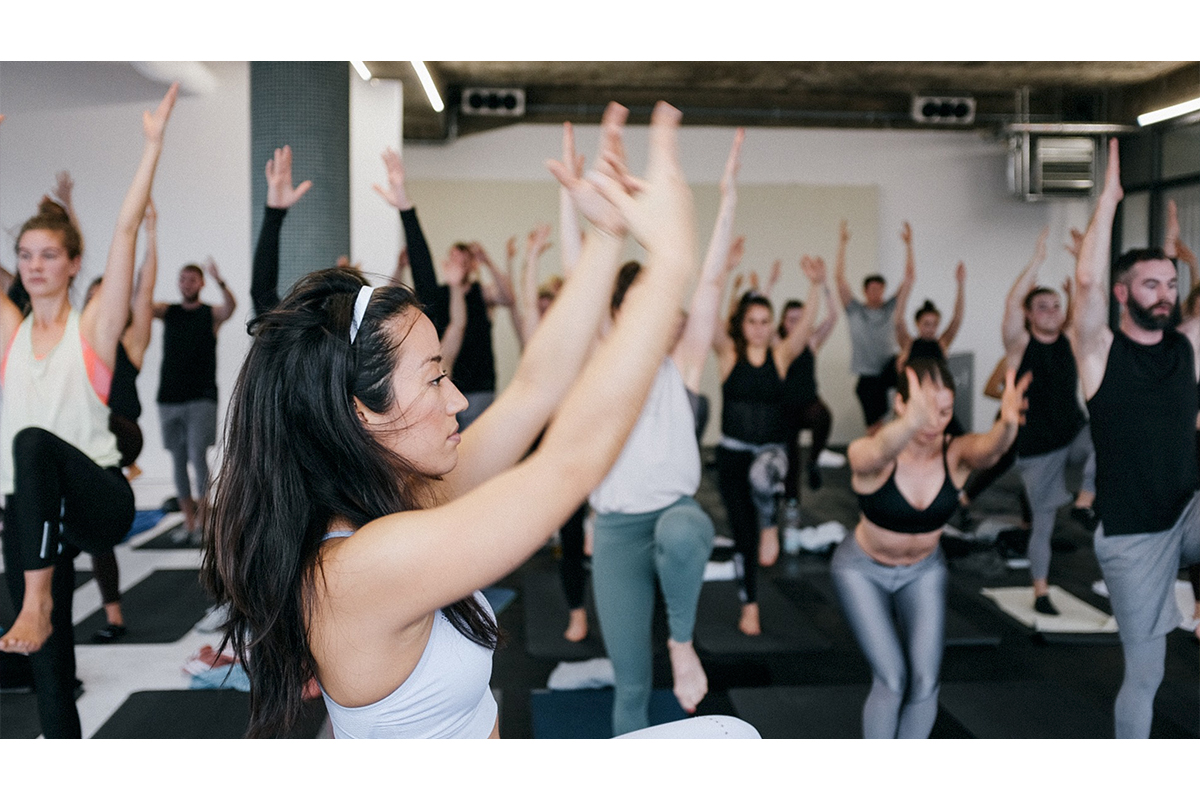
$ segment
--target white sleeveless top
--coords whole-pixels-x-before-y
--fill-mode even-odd
[[[32,314],[22,322],[14,336],[5,359],[3,378],[3,400],[0,412],[0,494],[11,494],[14,490],[13,440],[18,432],[29,427],[43,428],[77,448],[101,467],[116,467],[121,462],[115,436],[108,429],[110,411],[91,384],[87,371],[79,327],[79,311],[71,309],[61,339],[45,357],[38,359],[33,356],[32,329]]]
[[[646,513],[663,509],[685,496],[694,496],[699,486],[702,471],[695,431],[695,419],[682,376],[673,360],[668,356],[662,363],[639,417],[612,469],[590,496],[588,502],[597,513]]]
[[[436,613],[429,639],[417,665],[405,681],[393,692],[375,703],[358,707],[345,707],[335,702],[321,689],[335,738],[488,738],[497,723],[498,707],[489,687],[492,665],[492,651],[469,640],[453,627],[441,610]],[[491,607],[480,591],[473,596],[494,619]],[[347,536],[349,532],[336,532],[326,536]]]

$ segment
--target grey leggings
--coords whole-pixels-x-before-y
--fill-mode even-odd
[[[928,738],[937,715],[940,665],[944,648],[947,569],[940,548],[919,562],[906,566],[887,566],[868,557],[851,534],[836,548],[831,565],[831,575],[847,620],[871,668],[874,680],[863,711],[863,733],[865,738]]]
[[[671,640],[682,643],[691,641],[705,566],[711,554],[714,532],[713,522],[693,498],[684,497],[662,510],[638,514],[602,513],[595,517],[592,577],[596,609],[607,653],[613,664],[615,679],[613,718],[613,736],[647,727],[649,702],[652,685],[652,646],[651,635],[656,578],[663,591]]]
[[[1030,457],[1018,457],[1016,463],[1022,477],[1032,512],[1031,531],[1027,554],[1030,561],[1030,573],[1033,580],[1047,580],[1051,556],[1051,540],[1059,507],[1072,499],[1065,482],[1065,470],[1071,465],[1083,465],[1081,491],[1095,492],[1095,457],[1089,426],[1085,425],[1070,444],[1052,452]]]

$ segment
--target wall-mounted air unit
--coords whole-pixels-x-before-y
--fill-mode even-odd
[[[470,87],[463,89],[461,97],[460,113],[468,115],[520,117],[525,115],[525,91],[519,88],[494,88]]]
[[[1011,190],[1026,200],[1036,200],[1051,197],[1087,197],[1093,193],[1096,183],[1097,144],[1095,138],[1088,136],[1041,135],[1026,133],[1011,136],[1009,147],[1009,181]]]

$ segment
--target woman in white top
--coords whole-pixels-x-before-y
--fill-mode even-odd
[[[460,437],[455,416],[467,402],[443,373],[437,334],[406,288],[391,286],[372,290],[346,270],[325,270],[303,278],[278,307],[254,321],[252,345],[231,398],[223,464],[214,491],[211,538],[205,551],[203,577],[211,591],[231,608],[226,634],[245,662],[251,681],[251,736],[282,736],[297,717],[305,681],[315,675],[342,735],[498,736],[499,728],[481,660],[498,639],[494,619],[476,591],[509,573],[547,540],[609,469],[630,430],[675,331],[675,320],[660,313],[664,302],[678,303],[695,269],[691,197],[675,151],[679,111],[660,103],[652,117],[647,175],[642,180],[626,174],[620,132],[626,111],[614,104],[605,112],[601,161],[585,181],[557,162],[551,168],[575,190],[580,210],[591,222],[578,267],[530,340],[509,386]],[[608,338],[588,357],[628,230],[649,251],[647,268],[627,297],[625,311]],[[553,419],[537,451],[518,463],[552,415]],[[464,658],[462,671],[437,668]]]
[[[73,559],[81,550],[96,552],[113,547],[128,531],[134,516],[133,494],[119,467],[120,454],[110,429],[107,401],[118,344],[128,320],[133,281],[136,235],[146,207],[167,124],[178,90],[173,85],[155,111],[143,113],[145,144],[136,174],[120,208],[101,287],[80,313],[70,306],[69,289],[80,268],[80,237],[63,207],[45,199],[37,216],[24,223],[17,242],[19,280],[29,295],[31,311],[28,316],[5,296],[0,296],[0,339],[5,345],[3,409],[0,413],[0,483],[6,496],[3,535],[6,580],[18,615],[0,638],[0,650],[30,654],[42,728],[46,737],[80,737],[80,723],[74,704],[74,660],[71,604],[74,590]]]

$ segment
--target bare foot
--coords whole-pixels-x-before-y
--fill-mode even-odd
[[[569,623],[567,628],[563,635],[566,640],[573,642],[579,642],[586,638],[588,633],[588,626],[586,610],[582,608],[578,609],[571,609],[569,613]]]
[[[759,611],[759,607],[757,603],[749,603],[742,606],[741,614],[738,626],[740,631],[745,635],[750,636],[757,636],[761,634],[761,629]]]
[[[27,599],[11,628],[0,638],[0,651],[24,654],[35,652],[41,648],[52,632],[51,616],[52,604],[48,602],[44,607],[32,604]]]
[[[673,691],[681,707],[688,713],[694,713],[698,704],[708,692],[707,676],[691,642],[679,643],[668,639],[668,650],[671,663],[673,679]]]
[[[777,561],[780,550],[780,545],[777,527],[773,526],[771,527],[762,529],[760,533],[759,562],[762,567],[770,567]]]

